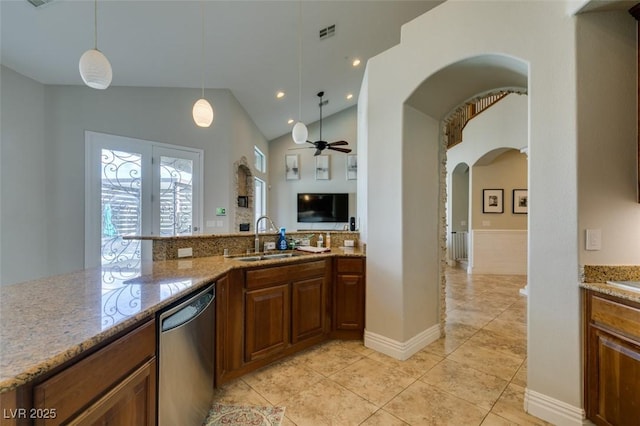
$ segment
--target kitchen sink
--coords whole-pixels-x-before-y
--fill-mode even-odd
[[[287,253],[278,253],[268,254],[256,255],[244,256],[233,258],[236,260],[246,262],[250,262],[264,260],[276,259],[289,258],[297,255],[291,252]]]

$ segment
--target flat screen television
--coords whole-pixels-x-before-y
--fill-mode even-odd
[[[298,193],[297,208],[297,212],[298,222],[305,222],[309,223],[322,222],[349,222],[349,193]]]

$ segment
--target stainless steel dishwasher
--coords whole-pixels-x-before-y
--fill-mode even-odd
[[[159,356],[158,379],[158,426],[202,426],[212,403],[214,377],[215,283],[206,289],[173,307],[168,308],[159,315]]]

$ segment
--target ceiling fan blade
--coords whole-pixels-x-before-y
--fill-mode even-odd
[[[345,148],[341,148],[330,146],[328,146],[327,149],[333,150],[345,153],[349,153],[353,150]]]
[[[322,150],[319,149],[318,148],[314,154],[314,156],[317,156],[321,154]]]
[[[288,148],[288,150],[292,150],[307,149],[313,149],[316,147],[298,147],[296,148]]]
[[[315,145],[315,144],[316,143],[309,140],[308,140],[305,142]]]
[[[341,140],[342,141],[337,141],[329,143],[328,145],[331,146],[348,145],[348,142]]]

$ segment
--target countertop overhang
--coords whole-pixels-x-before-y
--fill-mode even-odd
[[[326,253],[300,253],[293,257],[244,262],[234,257],[217,256],[125,264],[96,268],[0,287],[0,394],[32,381],[88,350],[95,347],[146,319],[154,317],[157,312],[195,290],[215,281],[233,269],[259,267],[297,262],[308,259],[317,259],[341,256],[366,257],[358,248],[337,247]]]

